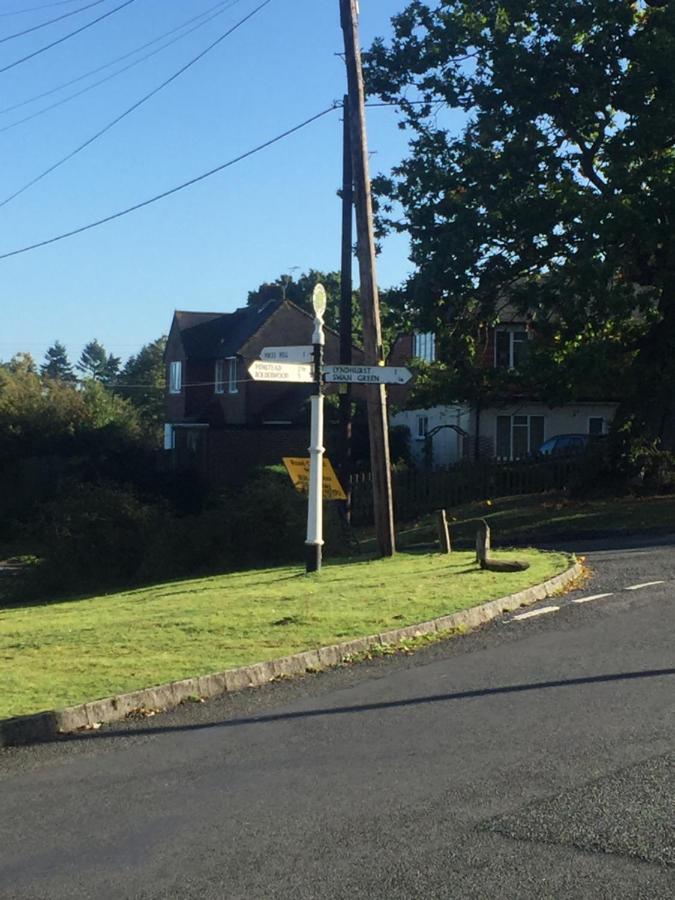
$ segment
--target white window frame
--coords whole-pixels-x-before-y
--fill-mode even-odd
[[[431,363],[436,360],[436,337],[434,332],[414,332],[413,339],[413,357],[424,360],[426,362]]]
[[[418,415],[417,419],[416,440],[425,440],[428,430],[428,415]]]
[[[605,416],[588,416],[587,430],[587,434],[591,436],[590,424],[591,420],[595,420],[599,419],[602,423],[601,430],[598,434],[601,435],[605,435],[607,432],[607,421]]]
[[[514,430],[516,427],[521,428],[527,427],[527,440],[528,454],[532,453],[535,448],[531,448],[532,434],[532,418],[543,418],[543,430],[542,443],[546,441],[547,423],[547,417],[541,413],[527,414],[515,413],[517,414],[501,414],[495,417],[495,439],[494,444],[496,458],[515,460],[514,453]],[[499,432],[499,418],[507,418],[510,420],[509,441],[509,455],[505,457],[497,455]],[[523,424],[515,425],[515,418],[527,418],[526,426]]]
[[[220,359],[215,361],[214,370],[214,394],[224,394],[225,390],[225,359]]]
[[[231,357],[227,357],[228,363],[228,394],[238,394],[238,359],[235,355]]]
[[[180,394],[182,389],[182,361],[172,361],[169,365],[169,393],[175,395]]]
[[[526,325],[516,325],[511,327],[500,326],[495,329],[494,346],[493,360],[494,368],[503,368],[498,365],[497,355],[498,349],[497,345],[498,341],[497,335],[503,333],[509,335],[508,363],[507,369],[511,370],[515,368],[515,359],[514,346],[518,343],[524,343],[529,340]],[[525,340],[514,341],[515,335],[523,333],[526,335]]]

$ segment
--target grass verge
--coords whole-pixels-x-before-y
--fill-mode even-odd
[[[675,495],[658,496],[638,498],[632,497],[584,501],[568,499],[564,494],[548,493],[503,498],[476,502],[448,509],[448,519],[453,540],[463,546],[474,545],[477,521],[484,518],[493,530],[493,539],[504,546],[512,542],[536,544],[541,541],[575,539],[585,536],[603,536],[675,532]],[[400,525],[397,536],[398,546],[403,547],[437,540],[434,516],[423,516],[417,521]],[[370,531],[363,530],[360,535],[364,537],[363,546],[367,550],[372,541],[369,537]]]
[[[526,572],[501,574],[479,570],[470,551],[450,554],[402,553],[390,560],[355,560],[326,565],[320,575],[307,576],[297,567],[254,570],[74,600],[0,610],[0,718],[63,707],[119,693],[277,657],[412,624],[483,603],[546,580],[569,567],[567,555],[520,549],[517,556],[531,563]]]

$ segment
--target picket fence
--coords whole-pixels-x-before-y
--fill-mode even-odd
[[[484,460],[476,462],[461,462],[451,466],[427,471],[412,470],[392,470],[395,516],[400,521],[410,520],[438,508],[450,508],[468,502],[563,489],[567,486],[572,472],[580,462],[571,457],[538,461],[525,460],[519,461]],[[372,478],[370,473],[356,473],[351,478],[351,517],[353,525],[368,525],[373,523],[372,493]]]

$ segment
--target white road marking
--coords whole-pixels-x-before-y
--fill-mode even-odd
[[[572,602],[576,604],[586,603],[587,602],[612,596],[614,596],[612,592],[608,593],[602,593],[579,598],[573,599]]]
[[[665,583],[662,579],[657,581],[652,581],[638,584],[626,587],[626,590],[635,590]]]
[[[561,608],[558,606],[548,606],[535,610],[527,612],[514,616],[512,620],[517,621],[522,620],[538,616],[544,614],[558,611]]]

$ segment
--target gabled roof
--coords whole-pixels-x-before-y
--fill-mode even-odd
[[[244,307],[229,313],[202,313],[176,312],[176,320],[178,324],[184,349],[187,357],[206,359],[215,359],[236,355],[239,350],[280,307],[284,300],[272,300],[259,306]]]
[[[219,317],[223,313],[211,312],[199,312],[175,310],[175,319],[181,332],[188,328],[190,328],[202,323]]]

